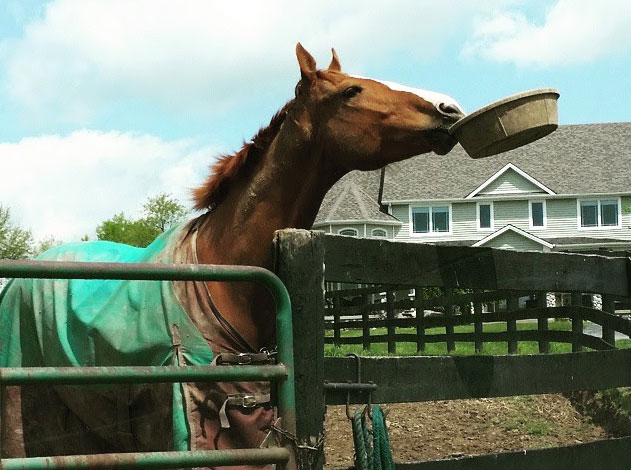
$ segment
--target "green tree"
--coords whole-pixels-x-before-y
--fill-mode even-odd
[[[101,223],[96,230],[98,239],[123,243],[139,247],[145,247],[166,230],[184,219],[188,211],[168,194],[161,194],[148,200],[143,206],[142,218],[136,219],[127,218],[124,213],[120,213]]]
[[[143,219],[135,220],[127,218],[123,213],[119,213],[99,225],[96,230],[98,240],[106,240],[130,245],[140,247],[145,247],[151,243],[161,232],[152,227]]]
[[[33,257],[36,257],[48,250],[63,243],[61,240],[55,238],[54,236],[50,235],[38,241],[35,245],[33,249]]]
[[[148,200],[143,206],[143,211],[144,219],[148,225],[156,229],[161,233],[180,222],[189,214],[184,207],[169,194],[163,193]]]
[[[33,251],[33,238],[30,230],[24,229],[15,225],[11,221],[10,209],[0,204],[0,259],[22,259],[30,257]]]

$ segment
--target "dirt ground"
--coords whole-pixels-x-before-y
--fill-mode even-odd
[[[395,462],[418,461],[500,452],[578,444],[610,437],[604,429],[576,411],[568,399],[560,394],[523,397],[397,404],[383,406],[388,412],[389,434]],[[325,452],[327,467],[352,466],[353,450],[351,428],[343,406],[329,406],[327,411]]]

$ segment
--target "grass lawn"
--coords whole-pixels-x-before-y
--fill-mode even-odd
[[[330,344],[325,344],[325,356],[342,356],[352,352],[366,356],[388,356],[387,343],[373,343],[370,350],[363,350],[361,345],[343,345],[337,348]],[[428,343],[422,355],[434,356],[439,355],[475,355],[474,342],[457,342],[455,351],[448,353],[446,343]],[[482,355],[503,355],[508,354],[508,347],[506,342],[485,342]],[[530,341],[519,341],[518,346],[518,354],[539,354],[538,343]],[[397,356],[418,355],[416,349],[416,343],[397,343]],[[571,344],[550,342],[550,353],[570,353],[572,348]],[[549,330],[564,330],[571,331],[571,322],[564,320],[549,321]],[[506,332],[506,323],[500,323],[488,323],[483,325],[483,332]],[[537,329],[537,322],[517,322],[517,330],[532,330]],[[342,330],[340,334],[344,337],[362,336],[362,330]],[[455,326],[454,332],[468,333],[473,332],[473,325]],[[439,334],[445,334],[445,327],[426,329],[426,335]],[[617,348],[631,348],[631,340],[625,339],[616,341]],[[397,328],[396,333],[415,333],[415,328]],[[371,335],[386,334],[387,330],[383,328],[371,329]],[[326,331],[326,337],[333,337],[333,331]]]

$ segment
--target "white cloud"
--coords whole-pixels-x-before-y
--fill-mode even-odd
[[[299,74],[292,48],[299,40],[320,58],[329,59],[329,48],[334,45],[341,54],[343,64],[357,74],[372,61],[386,62],[390,55],[406,49],[415,60],[435,56],[447,40],[460,32],[473,11],[486,11],[507,0],[495,0],[479,5],[474,2],[459,3],[458,7],[430,0],[401,0],[382,2],[323,0],[318,2],[286,0],[260,2],[237,0],[227,2],[200,0],[55,0],[49,4],[43,17],[28,24],[22,37],[5,41],[0,46],[7,73],[5,88],[9,95],[39,118],[46,114],[84,125],[110,105],[131,100],[140,103],[150,102],[171,110],[212,110],[217,114],[238,103],[257,100],[279,90],[290,91]]]
[[[22,139],[16,143],[0,143],[0,202],[9,206],[16,221],[23,227],[32,229],[36,239],[51,235],[67,241],[79,239],[84,234],[93,235],[98,223],[121,211],[134,217],[147,196],[167,191],[188,207],[190,202],[189,189],[196,186],[207,174],[209,165],[218,149],[199,145],[189,140],[166,141],[151,135],[80,130],[66,136],[52,135]]]
[[[631,7],[628,0],[560,0],[547,10],[543,24],[539,25],[530,21],[519,11],[500,11],[476,22],[473,37],[462,50],[465,56],[481,57],[491,61],[512,62],[523,67],[532,66],[547,67],[552,66],[585,63],[607,56],[631,50],[631,35],[628,30],[631,23]]]

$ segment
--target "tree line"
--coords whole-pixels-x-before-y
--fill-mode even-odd
[[[139,218],[130,217],[121,212],[102,222],[96,227],[96,235],[98,240],[106,240],[141,247],[145,247],[166,230],[184,220],[190,214],[184,206],[167,193],[163,193],[153,197],[149,197],[143,205]],[[10,208],[0,203],[0,259],[25,259],[32,258],[63,242],[50,235],[36,242],[31,231],[16,224],[12,220]],[[85,235],[81,240],[88,241],[89,237]]]

